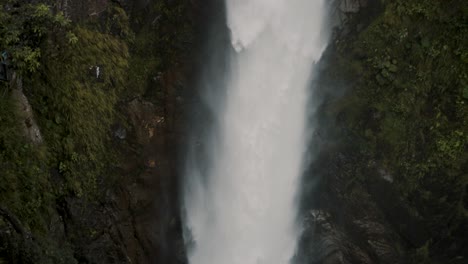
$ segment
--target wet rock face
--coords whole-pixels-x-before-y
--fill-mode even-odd
[[[164,130],[164,126],[166,121],[163,113],[158,113],[156,108],[153,104],[140,99],[135,99],[128,103],[128,116],[131,121],[132,122],[136,139],[139,144],[144,144],[149,143],[152,139],[161,138]]]
[[[406,247],[406,242],[395,229],[384,212],[385,208],[380,207],[373,196],[369,191],[367,186],[357,183],[349,185],[347,169],[351,160],[346,160],[346,156],[341,155],[334,157],[327,157],[328,162],[320,161],[321,166],[325,166],[320,184],[316,188],[315,206],[304,214],[304,231],[300,240],[299,263],[338,263],[342,264],[363,263],[369,264],[386,263],[402,263],[405,255],[399,250]],[[401,215],[402,211],[394,212]]]
[[[311,210],[305,217],[304,225],[305,231],[301,239],[301,249],[305,251],[298,257],[297,262],[302,264],[311,263],[334,263],[339,264],[345,261],[343,254],[342,243],[343,233],[338,231],[332,223],[331,216],[327,211],[321,210]]]
[[[143,98],[137,98],[119,103],[118,107],[125,120],[112,126],[109,131],[115,149],[108,150],[115,152],[122,162],[115,162],[115,175],[105,175],[99,184],[100,193],[95,201],[87,201],[81,197],[67,196],[57,202],[57,211],[48,227],[57,240],[67,241],[73,246],[73,257],[81,263],[136,263],[140,264],[153,263],[184,263],[184,253],[180,220],[178,209],[177,192],[176,146],[180,131],[176,129],[178,116],[181,110],[176,105],[176,93],[166,92],[165,98],[157,105]],[[129,14],[133,11],[145,8],[151,0],[132,1],[128,0],[85,0],[60,0],[56,7],[73,21],[78,22],[101,17],[110,4],[118,4]],[[169,90],[173,89],[176,81],[183,77],[176,75],[174,81],[162,83],[163,89]],[[99,68],[95,67],[91,71],[94,76]],[[114,181],[109,183],[108,178],[118,178]]]
[[[363,8],[367,7],[368,1],[369,0],[341,0],[338,7],[341,12],[346,13],[357,13]]]
[[[21,125],[23,128],[23,133],[32,143],[36,144],[40,144],[43,142],[43,138],[40,129],[35,120],[34,114],[31,106],[28,99],[23,92],[23,83],[21,79],[14,74],[12,81],[11,80],[12,94],[11,92],[12,99],[16,104],[18,113],[21,117]]]
[[[98,18],[103,15],[110,4],[114,3],[123,8],[129,14],[133,11],[145,10],[152,1],[158,1],[156,0],[58,0],[56,3],[57,8],[64,13],[65,16],[76,22],[85,20]]]
[[[168,137],[166,124],[163,120],[161,110],[153,104],[143,99],[139,98],[126,103],[122,106],[127,117],[128,127],[116,125],[114,130],[115,140],[115,146],[124,158],[124,162],[115,170],[121,177],[113,187],[104,182],[100,189],[106,192],[99,196],[98,202],[90,202],[78,197],[66,197],[58,202],[57,214],[49,230],[55,230],[56,237],[68,238],[73,246],[76,259],[85,263],[137,263],[141,264],[150,263],[184,263],[184,254],[177,203],[175,157],[167,151],[169,146],[175,146],[174,137]],[[123,138],[122,131],[126,131]]]
[[[336,35],[335,41],[352,33],[360,32],[367,26],[374,15],[379,12],[381,6],[380,1],[376,0],[331,0],[331,15],[330,22],[334,28],[334,31]]]
[[[384,167],[370,160],[362,161],[361,154],[356,151],[355,140],[347,127],[342,124],[338,115],[335,120],[325,120],[318,118],[320,124],[314,140],[314,160],[303,179],[301,208],[303,233],[299,241],[297,259],[299,264],[320,264],[324,263],[349,264],[382,264],[407,263],[409,249],[421,247],[426,238],[425,232],[420,220],[409,210],[393,184],[395,175],[391,175]],[[330,50],[333,50],[333,44],[358,34],[360,30],[371,22],[380,9],[378,1],[344,0],[336,0],[334,5],[337,18],[334,38]],[[378,112],[370,112],[368,121],[370,125],[381,117]],[[329,63],[326,53],[322,63]],[[338,134],[329,137],[331,131]],[[317,92],[327,94],[328,90]],[[326,116],[319,111],[318,115]]]
[[[57,8],[63,12],[65,16],[69,18],[73,21],[81,21],[89,18],[96,17],[103,13],[106,9],[110,1],[108,0],[60,0],[56,2]]]

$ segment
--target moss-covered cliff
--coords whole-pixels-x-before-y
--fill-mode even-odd
[[[0,112],[0,262],[13,263],[146,263],[159,259],[164,263],[174,263],[183,258],[183,253],[174,251],[178,237],[175,155],[171,149],[176,147],[177,119],[181,114],[176,106],[180,101],[192,43],[192,25],[190,4],[180,1],[18,1],[2,0],[0,4],[0,49],[8,53],[8,65],[11,81],[1,83]],[[34,123],[38,140],[27,132]],[[180,256],[170,261],[162,260],[169,254]]]
[[[0,84],[0,263],[185,263],[177,197],[177,148],[184,135],[181,111],[186,108],[187,77],[191,74],[190,65],[204,66],[204,59],[220,60],[213,65],[223,65],[222,59],[211,56],[224,48],[207,49],[193,56],[193,38],[215,35],[216,43],[228,43],[224,26],[218,26],[214,34],[193,27],[193,13],[200,13],[207,29],[207,18],[213,10],[200,1],[164,0],[141,1],[79,0],[44,1],[0,0],[0,51],[7,51],[11,81]],[[323,59],[316,97],[324,100],[314,121],[320,125],[311,148],[319,151],[304,178],[302,205],[305,229],[297,259],[299,263],[466,263],[468,247],[467,143],[468,139],[468,9],[463,0],[438,1],[422,0],[405,1],[343,0],[335,1],[341,22]],[[203,108],[193,115],[204,116]]]
[[[361,10],[338,10],[343,21],[336,30],[333,42],[324,58],[324,67],[320,74],[318,96],[325,99],[317,118],[320,125],[314,147],[321,149],[305,180],[311,187],[319,181],[317,189],[305,186],[305,193],[315,190],[316,196],[305,197],[303,203],[311,224],[322,237],[321,242],[305,236],[304,244],[323,246],[333,240],[331,250],[352,263],[463,263],[467,262],[468,198],[468,109],[467,82],[468,10],[464,1],[341,1],[361,4]],[[335,227],[326,229],[328,223]]]

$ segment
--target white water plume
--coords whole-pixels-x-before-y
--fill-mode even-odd
[[[185,221],[195,245],[189,251],[188,256],[190,264],[288,264],[294,255],[299,230],[296,225],[297,207],[295,200],[303,167],[303,158],[307,144],[307,118],[306,109],[309,96],[308,90],[309,78],[326,45],[327,40],[323,30],[325,7],[325,0],[226,0],[228,26],[231,31],[231,41],[236,52],[232,58],[223,109],[217,109],[215,115],[219,123],[219,138],[208,158],[212,167],[203,172],[189,164],[187,170],[184,203],[186,214]]]

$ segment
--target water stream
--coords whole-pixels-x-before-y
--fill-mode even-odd
[[[186,212],[185,222],[193,244],[188,253],[190,264],[288,264],[294,255],[300,228],[296,224],[297,208],[296,199],[299,182],[303,168],[303,160],[309,134],[307,126],[307,104],[309,100],[309,83],[311,74],[326,45],[326,39],[323,29],[325,9],[325,0],[226,0],[227,25],[231,32],[231,41],[234,51],[230,63],[225,100],[221,109],[216,109],[215,116],[219,124],[219,139],[208,155],[211,167],[202,172],[192,165],[188,166],[184,203]]]

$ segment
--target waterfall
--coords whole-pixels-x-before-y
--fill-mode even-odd
[[[288,264],[294,255],[299,229],[296,223],[297,207],[295,200],[303,167],[303,158],[311,131],[307,127],[307,107],[310,76],[326,45],[327,39],[323,31],[325,8],[325,0],[226,0],[227,25],[230,30],[233,51],[231,56],[224,104],[213,112],[216,119],[218,139],[210,146],[208,155],[209,167],[202,170],[195,164],[197,159],[190,159],[185,177],[184,206],[187,243],[193,242],[187,252],[190,264]]]

